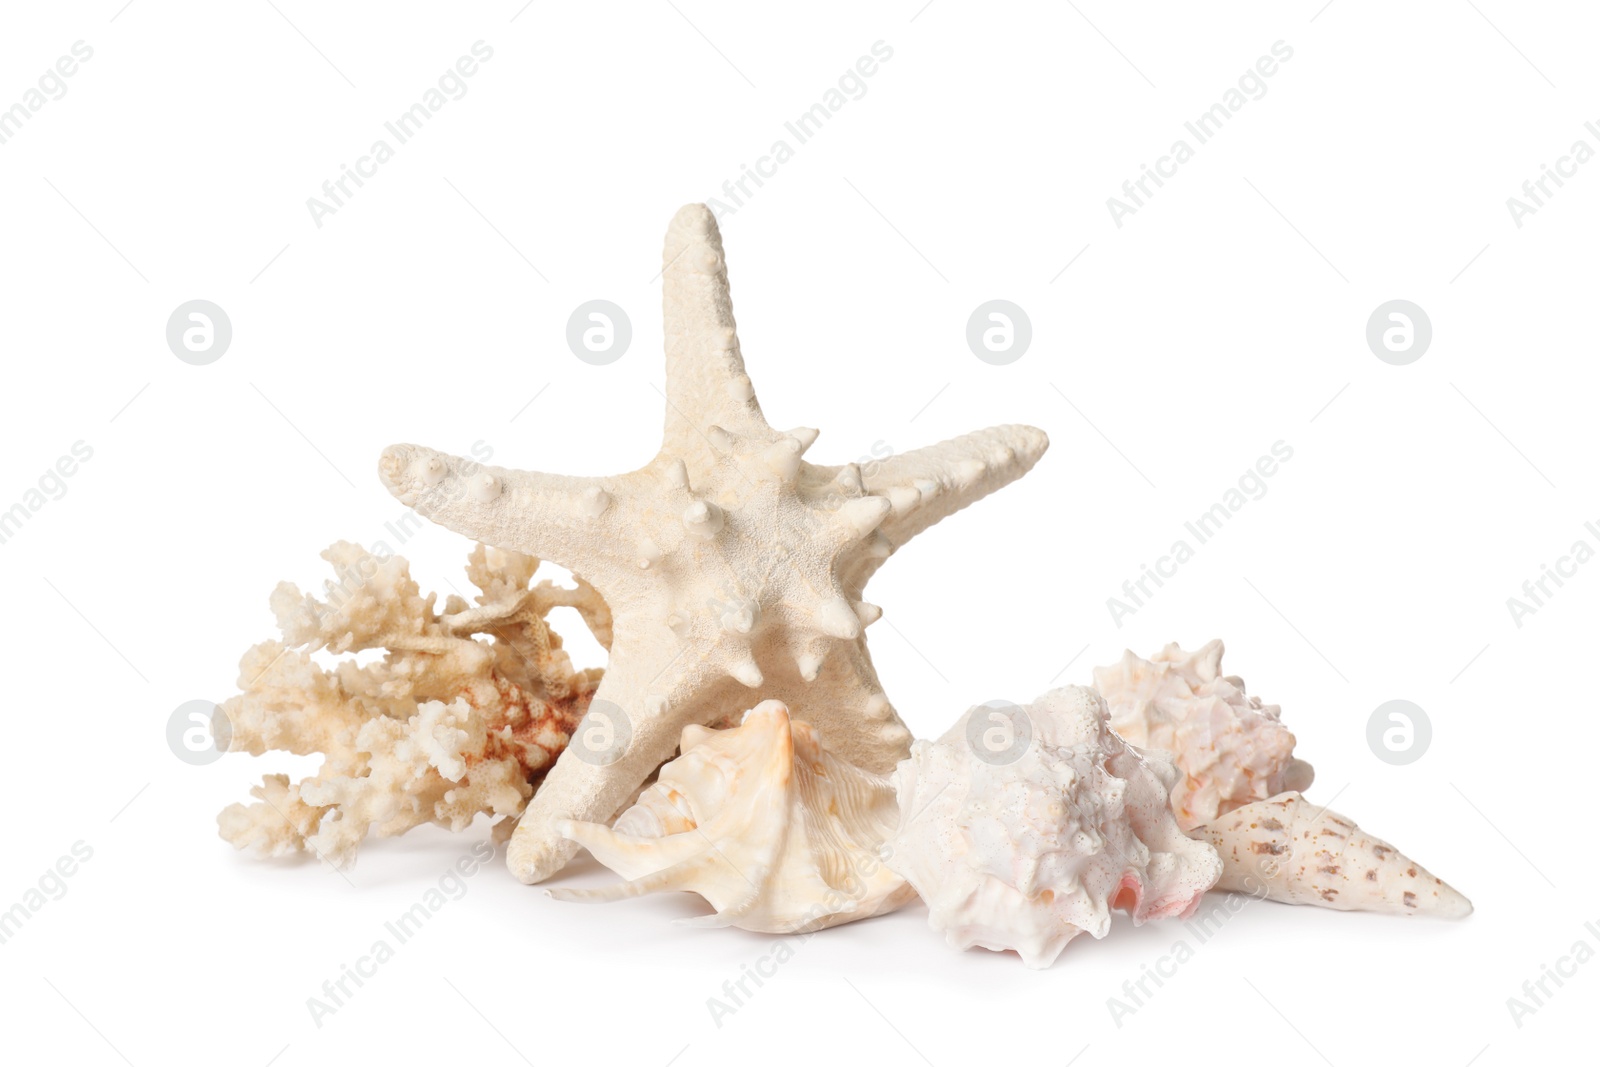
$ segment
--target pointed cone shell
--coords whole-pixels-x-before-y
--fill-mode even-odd
[[[1289,792],[1239,808],[1192,834],[1214,845],[1225,867],[1216,888],[1250,893],[1285,903],[1306,904],[1339,910],[1356,910],[1453,919],[1463,918],[1474,910],[1467,898],[1386,842],[1361,830],[1352,820],[1306,801],[1298,792]]]

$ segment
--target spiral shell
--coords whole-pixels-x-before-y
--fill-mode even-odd
[[[1094,669],[1094,683],[1109,707],[1111,727],[1128,742],[1145,750],[1160,750],[1169,755],[1182,776],[1170,795],[1174,814],[1185,831],[1217,819],[1219,815],[1288,790],[1305,790],[1314,778],[1311,765],[1294,757],[1295,736],[1280,722],[1280,708],[1245,694],[1242,678],[1221,675],[1222,641],[1213,640],[1191,654],[1172,642],[1148,661],[1126,650],[1118,664]]]
[[[864,771],[825,751],[811,725],[792,721],[784,703],[768,699],[746,713],[742,725],[719,731],[691,725],[682,732],[680,757],[662,767],[657,779],[611,827],[567,820],[556,827],[565,838],[578,842],[628,881],[602,890],[550,890],[550,895],[561,900],[610,901],[657,891],[689,891],[704,897],[716,911],[698,923],[772,933],[801,933],[898,909],[915,895],[905,881],[883,864],[881,853],[899,812],[890,779]]]

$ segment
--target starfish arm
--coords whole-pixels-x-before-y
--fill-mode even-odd
[[[608,665],[585,718],[519,820],[509,846],[508,867],[525,885],[541,882],[562,868],[579,847],[560,833],[565,820],[606,823],[635,797],[648,778],[675,753],[685,724],[694,721],[696,708],[689,698],[695,689],[692,655],[659,641],[643,645],[640,620],[619,619],[618,633]]]
[[[550,560],[594,580],[601,580],[617,566],[604,531],[626,521],[627,495],[617,489],[618,478],[570,477],[492,467],[416,445],[400,444],[385,449],[379,464],[380,479],[398,500],[426,518],[477,541]]]
[[[831,753],[872,773],[887,774],[907,755],[912,736],[882,692],[863,641],[849,641],[826,660],[817,679],[807,683],[777,665],[759,693],[722,677],[722,671],[697,655],[694,644],[669,653],[659,642],[641,652],[642,624],[634,620],[615,642],[612,658],[586,718],[522,815],[509,847],[508,866],[527,885],[543,881],[563,868],[578,847],[561,832],[570,821],[607,823],[634,798],[647,780],[699,726],[730,726],[764,696],[809,709],[803,720],[815,727]]]
[[[907,754],[913,737],[884,693],[871,660],[865,639],[845,643],[831,652],[824,664],[819,682],[810,686],[812,691],[833,694],[850,694],[853,699],[821,702],[803,697],[794,704],[809,709],[804,719],[818,729],[828,751],[859,768],[887,776]]]
[[[1006,425],[981,430],[931,446],[893,455],[861,472],[860,481],[865,493],[887,497],[893,509],[877,529],[887,540],[891,551],[932,525],[1028,473],[1049,445],[1044,431],[1026,425]]]
[[[718,461],[708,439],[714,426],[738,435],[770,437],[773,433],[764,420],[740,352],[720,235],[714,216],[704,204],[692,204],[679,209],[668,228],[663,254],[663,299],[665,330],[667,404],[663,453],[684,457],[693,471]]]

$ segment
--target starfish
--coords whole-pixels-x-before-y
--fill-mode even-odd
[[[1041,429],[1017,425],[990,428],[867,465],[817,466],[802,459],[818,430],[774,431],[762,414],[740,355],[719,229],[706,205],[679,209],[667,230],[663,276],[667,399],[663,443],[653,460],[633,472],[608,477],[574,477],[488,467],[411,444],[393,445],[382,454],[379,476],[397,498],[426,517],[473,539],[557,562],[594,586],[613,610],[614,626],[609,663],[585,720],[523,814],[509,845],[508,866],[524,883],[540,882],[560,869],[578,848],[555,829],[563,820],[609,821],[672,754],[686,725],[729,727],[760,698],[781,700],[818,731],[832,752],[871,772],[886,773],[909,752],[910,735],[882,691],[862,632],[882,611],[861,599],[864,585],[888,556],[924,529],[1026,473],[1049,445]]]

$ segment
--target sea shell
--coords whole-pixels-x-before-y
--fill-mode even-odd
[[[1345,911],[1357,910],[1452,919],[1464,918],[1474,909],[1467,898],[1384,841],[1361,830],[1352,820],[1306,801],[1299,792],[1289,792],[1236,809],[1214,824],[1197,828],[1193,835],[1214,845],[1224,865],[1217,889],[1240,891],[1291,904],[1305,904]]]
[[[914,898],[911,887],[882,863],[883,844],[899,813],[891,780],[862,770],[827,752],[808,723],[791,720],[787,706],[769,699],[747,712],[741,726],[719,731],[691,725],[681,733],[681,756],[661,768],[657,779],[611,827],[565,819],[556,829],[629,881],[601,890],[551,889],[550,895],[560,900],[615,900],[655,891],[683,890],[700,894],[717,910],[697,923],[773,933],[804,932],[889,912]]]
[[[1221,675],[1222,642],[1214,639],[1192,654],[1171,643],[1147,661],[1126,650],[1118,664],[1094,669],[1095,687],[1107,701],[1113,729],[1132,745],[1169,754],[1182,776],[1170,797],[1174,814],[1185,830],[1214,820],[1223,813],[1288,790],[1304,790],[1312,783],[1312,765],[1293,757],[1295,737],[1279,720],[1280,708],[1245,694],[1242,678]]]
[[[1048,967],[1071,939],[1086,931],[1099,940],[1109,932],[1113,907],[1130,912],[1135,923],[1170,916],[1188,917],[1222,870],[1212,847],[1183,835],[1166,801],[1178,773],[1161,758],[1147,759],[1108,728],[1105,703],[1094,690],[1074,686],[1050,691],[1028,706],[982,705],[971,709],[937,742],[918,741],[895,772],[901,819],[890,841],[889,865],[914,885],[929,907],[929,924],[957,948],[1015,949],[1030,968]]]

